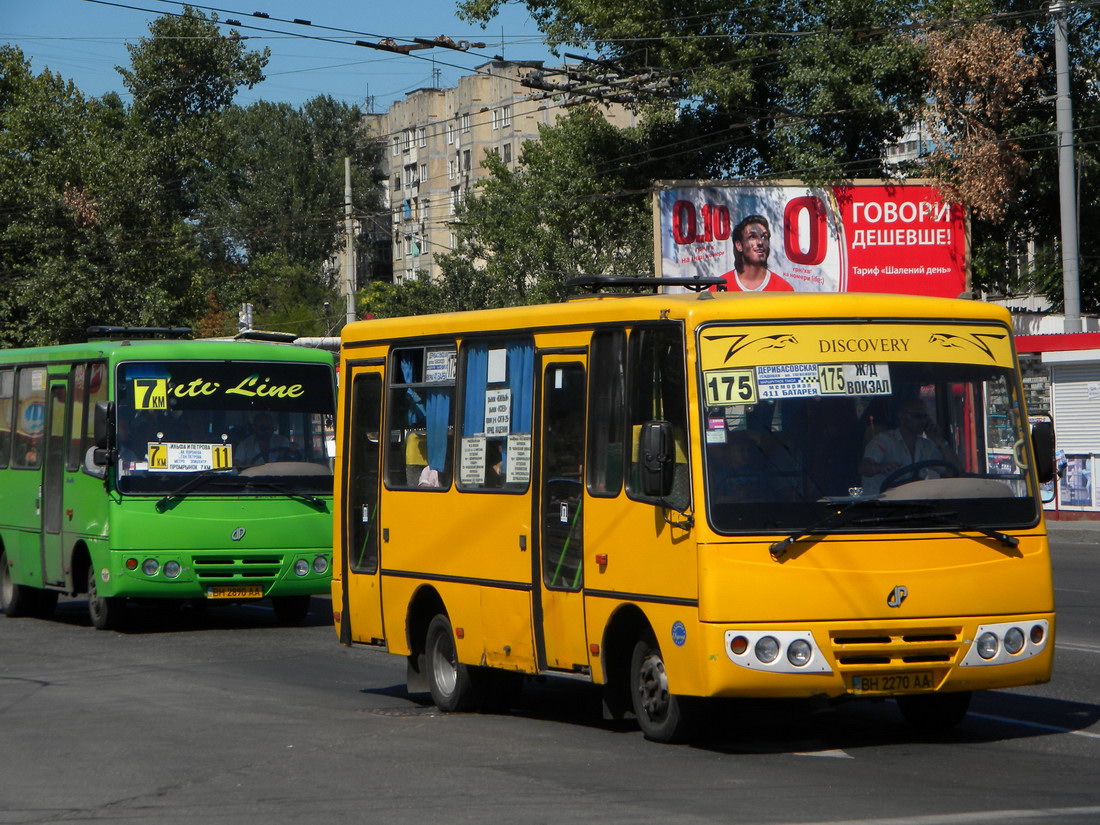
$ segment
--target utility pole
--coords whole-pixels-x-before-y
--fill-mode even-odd
[[[1072,105],[1070,93],[1070,71],[1067,40],[1066,0],[1054,0],[1049,9],[1053,18],[1056,70],[1056,116],[1058,139],[1058,163],[1064,296],[1064,329],[1066,333],[1080,332],[1082,328],[1080,302],[1078,235]]]
[[[346,323],[352,323],[355,319],[355,293],[356,289],[354,223],[352,201],[352,191],[350,157],[345,157],[345,224],[344,229],[345,241],[344,276],[343,283],[346,300]]]

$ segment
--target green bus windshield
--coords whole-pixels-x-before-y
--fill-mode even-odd
[[[217,482],[203,485],[201,495],[271,494],[271,484],[295,493],[324,494],[332,492],[331,450],[329,445],[333,416],[333,372],[327,365],[280,362],[226,361],[124,362],[117,367],[116,396],[116,443],[118,450],[118,489],[125,494],[170,494],[195,473],[218,474]]]

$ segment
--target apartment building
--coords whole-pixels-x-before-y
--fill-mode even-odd
[[[542,61],[493,61],[477,66],[475,73],[461,78],[455,88],[422,88],[411,92],[384,113],[369,117],[368,124],[385,148],[382,166],[386,176],[386,195],[392,226],[392,263],[394,283],[418,278],[422,272],[434,279],[440,275],[438,258],[456,247],[454,220],[457,206],[487,173],[483,165],[487,152],[497,153],[505,164],[515,164],[524,141],[538,139],[538,125],[551,123],[568,113],[567,101],[528,89],[519,82],[530,72],[542,70]],[[615,104],[604,110],[609,121],[621,127],[635,124],[633,113]]]

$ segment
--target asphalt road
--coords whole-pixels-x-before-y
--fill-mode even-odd
[[[890,702],[852,703],[825,709],[774,703],[740,703],[724,708],[705,740],[690,746],[656,746],[630,726],[601,720],[597,696],[590,687],[569,682],[530,684],[517,708],[502,714],[443,715],[404,693],[404,661],[372,650],[341,648],[328,621],[328,601],[315,599],[316,612],[302,628],[277,627],[266,607],[214,607],[201,615],[145,610],[140,632],[99,632],[89,627],[82,600],[62,600],[54,620],[0,618],[0,823],[94,822],[223,823],[630,823],[775,823],[927,825],[954,823],[1100,823],[1100,638],[1100,533],[1063,533],[1055,539],[1055,574],[1059,611],[1055,679],[1045,686],[980,694],[959,730],[931,740],[914,736]]]

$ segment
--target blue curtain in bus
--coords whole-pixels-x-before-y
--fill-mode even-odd
[[[507,385],[511,390],[512,401],[511,422],[512,431],[516,433],[531,433],[533,397],[533,383],[534,355],[532,343],[517,343],[507,344]]]
[[[487,387],[488,349],[486,344],[474,344],[465,349],[465,385],[462,434],[464,438],[482,432],[484,425],[485,391]]]
[[[450,388],[445,389],[430,389],[425,391],[425,402],[427,426],[427,447],[428,467],[442,473],[446,468],[447,446],[452,394]]]
[[[405,426],[411,428],[424,427],[425,411],[424,405],[419,394],[411,389],[406,390],[408,401],[408,405],[406,409],[406,419]],[[415,365],[412,354],[401,354],[399,358],[399,364],[404,383],[412,383],[420,378],[414,374]]]

